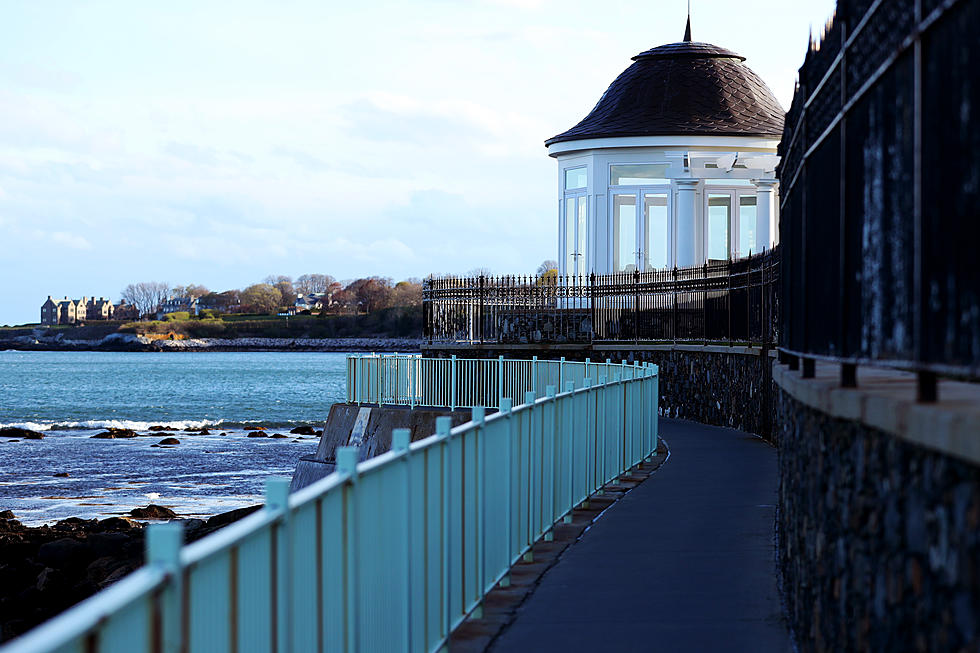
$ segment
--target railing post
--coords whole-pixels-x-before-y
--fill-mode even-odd
[[[452,624],[450,597],[450,575],[452,567],[452,551],[449,545],[450,521],[450,511],[451,505],[449,487],[450,483],[449,446],[449,439],[451,428],[451,418],[447,416],[436,417],[436,434],[439,438],[442,497],[441,506],[441,520],[443,536],[441,542],[442,584],[441,612],[442,618],[440,634],[441,638],[449,639],[451,622]]]
[[[358,572],[360,544],[359,540],[358,517],[357,468],[359,451],[358,447],[338,447],[336,451],[337,473],[348,475],[347,486],[344,491],[344,516],[347,523],[343,525],[345,536],[343,545],[345,550],[344,561],[345,578],[342,579],[345,589],[344,597],[345,629],[343,636],[343,650],[349,653],[355,653],[359,650],[358,623],[359,617],[357,608],[359,600],[359,576]]]
[[[161,595],[160,606],[161,613],[159,650],[163,653],[179,653],[181,649],[181,638],[184,627],[183,592],[183,577],[180,566],[180,552],[183,541],[183,527],[178,522],[148,525],[145,543],[145,557],[147,565],[160,568],[170,579]],[[233,569],[231,573],[237,573],[237,569]]]
[[[513,446],[512,398],[500,398],[500,413],[506,416],[507,424],[507,451],[504,474],[506,478],[505,504],[506,508],[505,530],[506,536],[506,558],[509,565],[513,560],[512,550],[513,542],[513,466],[512,462],[513,454],[512,450]],[[500,586],[505,588],[510,586],[510,577],[508,573],[500,581]]]
[[[535,402],[536,394],[532,391],[526,391],[524,397],[524,404],[528,407],[525,411],[527,427],[527,478],[522,478],[523,486],[527,488],[526,523],[527,540],[521,544],[529,547],[522,559],[526,562],[534,562],[533,547],[537,530],[534,517],[535,509],[540,493],[541,481],[540,474],[535,474],[540,466],[538,456],[538,449],[533,445],[536,438],[535,427],[536,412]]]
[[[452,355],[451,360],[451,395],[450,408],[453,412],[456,408],[457,394],[457,359],[456,355]]]
[[[266,480],[265,509],[271,512],[281,512],[281,520],[273,532],[275,539],[275,554],[272,561],[276,568],[276,586],[272,589],[275,593],[274,612],[276,640],[279,652],[292,653],[292,620],[294,612],[291,605],[292,599],[292,548],[291,523],[288,502],[290,479],[275,477]]]
[[[404,597],[400,612],[402,620],[402,631],[404,635],[403,650],[410,650],[412,643],[412,615],[413,611],[411,585],[413,550],[411,544],[413,540],[412,536],[411,491],[411,470],[409,464],[411,430],[407,428],[392,429],[392,451],[401,455],[401,467],[404,477],[403,516],[404,542],[403,576],[404,588]]]
[[[576,433],[579,423],[577,418],[574,393],[575,385],[573,381],[567,381],[565,384],[565,390],[570,396],[566,403],[567,409],[566,432],[568,433],[569,453],[567,474],[568,482],[568,493],[569,503],[571,507],[564,519],[564,523],[571,523],[573,519],[575,492],[574,478],[575,478]]]
[[[531,388],[536,394],[537,390],[537,375],[538,359],[537,355],[532,357],[531,382]]]
[[[553,541],[553,525],[557,517],[557,500],[558,468],[560,457],[558,453],[562,438],[559,436],[558,423],[558,409],[556,399],[556,386],[548,385],[545,389],[546,396],[549,400],[548,405],[550,407],[548,428],[544,429],[544,433],[548,433],[551,438],[551,484],[551,494],[550,509],[548,517],[549,529],[545,536],[545,541]]]
[[[486,497],[486,448],[483,427],[485,420],[485,408],[480,406],[474,406],[471,413],[471,420],[477,428],[474,434],[477,438],[476,449],[477,499],[476,504],[477,514],[474,519],[479,528],[475,538],[477,569],[477,585],[481,597],[487,593],[485,568],[486,564],[485,541],[487,530],[485,505]],[[483,612],[482,606],[483,602],[481,598],[480,603],[473,613],[474,618],[482,618]]]
[[[504,358],[501,354],[498,358],[498,391],[497,396],[498,402],[497,406],[502,409],[504,394]]]

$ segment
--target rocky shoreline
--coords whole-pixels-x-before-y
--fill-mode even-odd
[[[0,512],[0,644],[27,631],[104,588],[140,567],[144,558],[144,529],[148,522],[136,520],[179,521],[184,525],[185,542],[197,540],[259,509],[261,505],[242,508],[216,515],[207,519],[181,519],[166,507],[150,505],[130,511],[129,517],[113,517],[103,520],[71,518],[49,525],[30,527],[22,525],[8,509]]]
[[[0,340],[0,350],[5,349],[27,351],[130,351],[153,352],[193,351],[204,352],[227,351],[261,351],[384,352],[418,352],[422,344],[421,338],[277,338],[245,337],[229,339],[207,338],[163,339],[133,334],[113,333],[97,340],[70,339],[60,332],[51,336],[37,330],[33,335],[21,335]]]

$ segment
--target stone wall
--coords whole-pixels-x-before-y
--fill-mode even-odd
[[[780,387],[776,393],[780,478],[777,532],[784,593],[788,615],[801,651],[977,651],[980,645],[980,471],[975,464],[871,426],[857,416],[842,419],[831,407],[815,408]],[[942,430],[942,419],[935,419],[933,431]],[[849,390],[851,398],[860,398],[857,390]]]
[[[554,359],[606,361],[649,362],[659,365],[660,413],[667,417],[685,419],[706,424],[732,428],[770,438],[773,410],[772,365],[775,359],[774,352],[764,352],[758,347],[698,345],[616,345],[540,348],[493,345],[477,348],[440,349],[432,347],[423,350],[425,356],[447,357],[455,355],[461,358],[475,357],[528,359],[534,356],[543,359]]]

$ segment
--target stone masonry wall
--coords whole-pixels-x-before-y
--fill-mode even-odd
[[[518,351],[502,348],[477,351],[464,349],[429,350],[424,355],[444,357],[497,357],[529,359],[534,356],[544,359],[584,360],[603,361],[651,362],[659,366],[660,411],[666,417],[685,419],[705,424],[734,428],[770,439],[773,410],[773,387],[771,377],[773,358],[762,356],[759,348],[713,346],[635,347],[624,345],[622,349],[605,348],[601,350],[588,348],[553,350],[545,349],[527,349]]]
[[[785,601],[800,651],[975,651],[980,649],[978,630],[980,611],[980,471],[975,466],[932,451],[854,421],[833,418],[802,403],[780,389],[776,394],[780,476],[777,533]]]

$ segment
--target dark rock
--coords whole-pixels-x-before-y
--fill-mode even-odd
[[[288,438],[289,436],[283,434],[275,433],[268,437],[270,437],[274,439],[277,439]]]
[[[102,533],[93,533],[87,539],[88,546],[93,557],[98,558],[109,556],[119,556],[130,541],[131,538],[129,534],[114,532],[106,532]]]
[[[55,473],[53,476],[57,478],[69,478],[70,474],[67,472],[58,472],[60,473]]]
[[[152,448],[160,448],[160,445],[156,444],[153,444],[149,446]]]
[[[197,532],[206,527],[206,521],[201,519],[193,518],[187,519],[179,519],[171,520],[171,523],[178,523],[182,525],[185,535],[188,539],[193,538],[197,533]]]
[[[202,429],[198,428],[191,427],[183,429],[183,432],[188,433],[199,433]]]
[[[133,509],[130,513],[134,518],[145,519],[172,519],[177,517],[175,512],[168,508],[154,504],[150,504],[145,508],[139,508]]]
[[[5,441],[8,443],[16,443],[21,441],[18,439],[10,439]]]
[[[247,507],[234,510],[214,516],[208,519],[206,524],[208,528],[221,527],[234,522],[262,508],[261,504],[255,506]]]
[[[130,429],[111,428],[90,437],[97,439],[122,439],[138,437],[138,434],[134,431]]]
[[[0,437],[7,438],[34,439],[42,439],[44,434],[33,430],[16,427],[4,427],[0,429]]]
[[[172,427],[162,426],[164,425],[155,425],[148,428],[149,432],[177,431]]]
[[[177,438],[169,437],[165,438],[158,443],[158,445],[178,445],[181,443]]]
[[[61,569],[80,564],[89,557],[86,545],[78,540],[70,538],[64,538],[42,544],[38,549],[37,560],[46,566],[57,568]]]
[[[248,433],[247,437],[252,438],[268,437],[267,434],[261,431],[253,431]]]
[[[7,520],[14,519],[15,517],[14,513],[9,510],[0,511],[0,520]]]
[[[85,532],[91,527],[97,525],[97,520],[85,520],[75,517],[71,517],[57,522],[53,528],[54,530],[64,532]]]
[[[98,524],[99,529],[103,531],[116,530],[128,531],[134,528],[134,524],[127,519],[120,517],[113,517],[100,521]]]
[[[316,435],[316,430],[312,426],[304,425],[306,426],[301,426],[291,429],[290,432],[291,434],[304,435]]]
[[[10,520],[0,520],[0,533],[15,532],[22,530],[22,525],[18,520],[12,519]]]
[[[45,567],[37,577],[35,585],[38,591],[42,592],[53,591],[62,591],[66,584],[65,573],[50,567]]]
[[[210,431],[206,428],[202,428],[199,432],[200,435],[209,435],[210,433]]]

